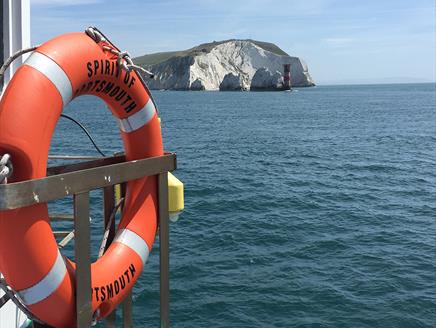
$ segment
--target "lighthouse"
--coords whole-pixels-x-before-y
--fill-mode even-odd
[[[291,74],[290,72],[291,64],[286,64],[282,65],[284,66],[283,85],[283,89],[286,90],[290,90],[291,88]]]

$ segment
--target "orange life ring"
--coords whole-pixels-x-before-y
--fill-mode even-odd
[[[161,130],[156,111],[148,90],[136,72],[123,69],[117,65],[118,57],[107,49],[117,49],[105,39],[96,41],[84,33],[70,33],[55,38],[38,47],[18,70],[9,84],[0,102],[0,153],[11,153],[14,165],[14,173],[8,182],[15,182],[45,177],[50,143],[57,122],[64,107],[75,97],[86,94],[97,96],[104,100],[119,123],[127,160],[132,160],[163,155]],[[75,291],[74,264],[60,254],[50,226],[47,205],[39,204],[25,208],[0,212],[0,269],[9,285],[16,291],[30,311],[39,319],[54,327],[70,327],[75,325]],[[92,308],[99,318],[105,317],[119,304],[132,288],[144,266],[155,238],[157,226],[157,182],[154,176],[128,182],[123,215],[114,241],[104,255],[92,265]]]

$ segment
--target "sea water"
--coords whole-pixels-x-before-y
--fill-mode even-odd
[[[436,84],[404,85],[332,86],[297,89],[292,92],[153,92],[159,108],[166,151],[177,151],[178,169],[175,173],[185,184],[185,210],[177,223],[171,225],[171,327],[436,327]],[[123,150],[116,124],[103,102],[93,97],[82,97],[70,104],[64,112],[79,120],[91,130],[98,145],[108,154]],[[134,303],[133,312],[135,327],[159,327],[158,238],[145,269],[133,292]],[[61,118],[52,143],[51,154],[98,155],[77,126]],[[101,192],[92,192],[92,238],[94,259],[102,237]],[[53,211],[71,211],[71,199],[66,199],[50,205]],[[72,256],[71,246],[65,253]]]

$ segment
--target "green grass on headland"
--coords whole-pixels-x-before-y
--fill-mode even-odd
[[[133,61],[137,64],[143,66],[149,66],[161,63],[171,58],[176,56],[180,57],[189,56],[195,56],[201,53],[207,53],[211,51],[216,46],[230,41],[234,41],[237,39],[232,39],[228,40],[220,41],[216,41],[209,43],[201,44],[195,47],[185,50],[180,51],[164,52],[152,53],[154,54],[148,54],[134,58]],[[257,45],[265,50],[269,51],[278,55],[288,56],[288,54],[281,49],[276,45],[272,43],[264,42],[249,39],[245,40],[246,41],[250,41]]]

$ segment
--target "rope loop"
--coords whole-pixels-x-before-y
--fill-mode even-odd
[[[123,67],[126,71],[131,72],[132,70],[139,71],[145,74],[148,78],[152,79],[154,78],[154,74],[153,73],[138,65],[134,64],[129,53],[126,51],[119,51],[109,46],[105,45],[104,47],[103,45],[103,50],[105,50],[117,56],[117,63],[118,67]]]
[[[21,56],[27,53],[35,51],[40,45],[38,45],[25,49],[20,50],[16,52],[6,60],[3,64],[0,69],[0,79],[1,87],[0,94],[4,93],[3,92],[4,82],[4,77],[5,73],[8,68],[13,62],[15,60]]]
[[[11,157],[9,154],[4,154],[0,159],[0,184],[6,184],[7,182],[7,178],[8,178],[12,175],[13,171],[13,166],[11,160],[10,161]]]
[[[153,79],[155,75],[151,72],[138,65],[134,64],[129,53],[126,51],[119,51],[104,35],[98,28],[91,26],[86,29],[85,32],[89,37],[93,39],[96,43],[105,42],[106,44],[102,46],[103,50],[109,51],[111,53],[117,56],[117,68],[123,68],[130,73],[133,70],[144,73],[147,78]]]
[[[88,27],[85,31],[85,33],[97,43],[107,41],[105,37],[103,35],[97,28],[93,27]]]

